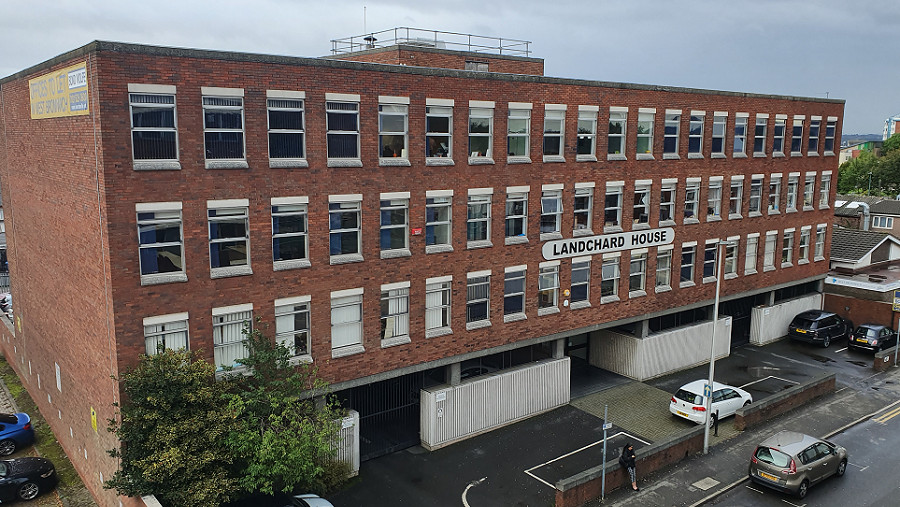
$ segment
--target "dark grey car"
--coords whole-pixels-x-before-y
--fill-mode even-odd
[[[888,327],[883,325],[868,323],[863,324],[856,328],[848,343],[849,348],[854,349],[858,349],[876,352],[893,347],[897,345],[897,333]]]
[[[788,336],[792,339],[821,345],[828,348],[833,340],[849,337],[852,333],[854,328],[852,322],[833,313],[820,310],[809,310],[796,315],[790,324],[788,330]]]

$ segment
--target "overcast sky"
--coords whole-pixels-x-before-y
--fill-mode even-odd
[[[551,76],[775,94],[846,99],[843,133],[881,133],[885,118],[900,113],[900,65],[896,51],[900,44],[900,0],[519,0],[515,1],[455,0],[370,0],[366,1],[286,0],[143,0],[0,0],[0,78],[96,40],[298,56],[324,56],[331,50],[330,40],[403,26],[532,41],[533,56],[545,59],[545,74]]]

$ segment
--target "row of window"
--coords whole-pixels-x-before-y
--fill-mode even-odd
[[[409,234],[425,234],[426,253],[452,252],[452,190],[426,191],[425,228],[410,228],[410,192],[380,193],[380,258],[410,257]],[[146,284],[186,281],[181,202],[136,204],[141,281]],[[210,269],[212,278],[250,274],[249,199],[207,201]],[[309,267],[308,197],[271,198],[272,248],[274,270]],[[329,195],[329,252],[331,265],[362,261],[362,194]],[[491,247],[493,188],[476,188],[467,191],[466,248]],[[822,174],[816,189],[816,173],[806,173],[800,195],[800,173],[789,173],[784,202],[786,212],[815,209],[816,199],[820,210],[829,206],[831,172],[827,171]],[[725,206],[729,220],[742,219],[744,211],[744,175],[730,177],[727,195],[723,197],[724,177],[709,177],[706,201],[706,221],[720,220]],[[504,241],[507,245],[528,242],[530,186],[506,188]],[[538,228],[541,241],[562,238],[562,222],[568,203],[563,203],[563,184],[542,185]],[[747,216],[761,216],[764,205],[769,216],[782,211],[782,174],[771,174],[764,194],[764,175],[750,176]],[[575,183],[571,210],[575,237],[594,234],[594,182]],[[624,181],[606,182],[602,223],[603,232],[622,232],[625,211]],[[652,180],[636,180],[630,210],[631,229],[650,228]],[[657,220],[660,226],[676,225],[677,179],[662,179]],[[684,224],[699,223],[701,178],[688,178],[683,191],[682,212]]]
[[[796,228],[782,230],[780,246],[778,230],[748,234],[743,241],[744,258],[743,275],[757,274],[760,240],[764,240],[762,260],[763,272],[808,263],[812,247],[815,261],[823,261],[827,224],[818,224],[812,246],[812,225],[800,227],[798,236]],[[658,293],[673,290],[673,260],[681,260],[675,267],[679,289],[694,286],[698,270],[702,276],[702,284],[716,281],[720,239],[709,239],[702,245],[695,241],[681,243],[679,259],[674,244],[656,247],[654,292]],[[363,288],[331,292],[331,336],[332,358],[363,352]],[[600,273],[600,304],[620,301],[622,257],[628,258],[628,299],[647,295],[649,248],[602,254]],[[252,323],[252,304],[212,309],[214,358],[217,365],[233,365],[246,355],[243,330]],[[275,300],[276,340],[290,349],[299,361],[312,361],[310,337],[310,295]],[[400,282],[380,286],[380,347],[388,347],[410,343],[410,282]],[[425,337],[432,338],[452,333],[451,322],[452,276],[428,278],[425,282]],[[147,354],[154,354],[160,346],[176,349],[189,347],[187,313],[144,318],[144,334]],[[469,272],[466,278],[465,322],[467,331],[491,326],[491,271]],[[525,320],[527,265],[505,267],[503,275],[503,322]],[[540,262],[537,277],[537,312],[539,316],[561,312],[560,275],[561,261]],[[571,259],[570,291],[564,295],[562,304],[577,309],[591,306],[592,260],[589,256]],[[740,236],[728,237],[722,261],[722,272],[725,280],[739,277]]]
[[[714,111],[709,123],[706,111],[666,109],[662,121],[662,155],[664,159],[680,159],[682,124],[688,125],[687,158],[703,158],[705,151],[713,158],[724,158],[729,144],[731,157],[785,156],[787,148],[791,156],[819,156],[823,118],[819,116],[794,115],[776,114],[771,122],[769,113],[755,113],[752,126],[750,113],[736,112],[731,123],[728,112]],[[179,169],[179,159],[175,87],[166,85],[131,85],[129,89],[133,155],[136,169]],[[208,168],[247,167],[243,89],[203,87],[202,92],[205,160]],[[267,90],[267,112],[269,159],[271,167],[307,167],[305,92]],[[335,167],[360,167],[360,95],[326,93],[324,117],[328,165]],[[409,97],[379,96],[378,113],[379,159],[382,166],[409,166]],[[450,99],[426,99],[424,137],[426,165],[452,165],[454,100]],[[495,101],[472,101],[468,105],[467,153],[469,164],[494,164],[494,133]],[[509,102],[507,110],[507,142],[505,148],[508,163],[529,163],[532,150],[532,103]],[[564,104],[544,104],[541,149],[543,162],[565,162],[565,128],[568,106]],[[600,106],[582,105],[577,107],[576,161],[597,161],[600,113]],[[606,143],[606,160],[625,160],[629,107],[603,108],[607,120]],[[658,128],[656,108],[637,108],[637,119],[634,123],[636,159],[654,159],[654,137]],[[824,126],[824,155],[833,155],[837,117],[827,117]]]

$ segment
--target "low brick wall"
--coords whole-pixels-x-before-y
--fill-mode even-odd
[[[703,450],[704,429],[701,425],[685,431],[672,438],[636,450],[636,470],[639,479],[656,471],[678,462],[693,454]],[[602,464],[560,481],[555,484],[556,492],[555,507],[579,507],[600,497],[602,482]],[[606,464],[606,493],[630,484],[627,473],[618,463],[618,454],[614,451],[615,456]]]
[[[753,427],[791,410],[803,405],[816,398],[835,391],[835,374],[831,373],[794,386],[772,396],[756,402],[737,411],[734,418],[734,428],[740,431]]]
[[[874,357],[873,364],[873,368],[879,372],[885,371],[894,366],[895,356],[897,349],[897,347],[877,352]]]

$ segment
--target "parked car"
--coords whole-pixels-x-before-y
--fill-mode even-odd
[[[706,419],[706,399],[703,395],[704,387],[708,381],[704,380],[696,380],[681,387],[671,398],[669,409],[672,414],[689,420],[698,424],[703,424]],[[714,382],[713,387],[710,422],[712,423],[714,417],[719,420],[732,415],[739,409],[752,403],[752,396],[742,389]]]
[[[8,414],[4,413],[0,413],[0,456],[7,456],[12,454],[17,450],[34,443],[34,434],[29,415],[25,413]]]
[[[293,497],[290,504],[289,504],[284,507],[334,507],[332,503],[314,494],[301,494]]]
[[[833,340],[848,337],[852,334],[854,328],[852,322],[833,313],[820,310],[809,310],[796,315],[789,325],[788,334],[791,339],[822,345],[822,346],[828,348]]]
[[[844,476],[848,459],[846,449],[836,444],[797,432],[783,431],[768,438],[758,445],[752,456],[748,471],[749,478],[754,482],[775,489],[794,494],[801,499],[806,496],[809,487],[833,475]]]
[[[58,479],[53,463],[48,459],[37,457],[25,457],[6,460],[0,460],[0,503],[15,500],[32,500],[43,492],[51,490],[56,486]]]
[[[852,336],[848,342],[848,347],[852,349],[858,349],[876,352],[884,349],[893,347],[897,345],[897,333],[886,326],[878,324],[866,323],[857,327]]]

